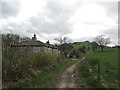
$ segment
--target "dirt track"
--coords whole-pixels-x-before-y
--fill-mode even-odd
[[[83,59],[79,60],[77,60],[76,63],[67,68],[61,75],[59,78],[60,81],[58,83],[56,87],[57,88],[79,88],[80,85],[78,85],[79,84],[75,82],[78,81],[75,79],[79,79],[78,78],[75,72],[75,68],[77,67],[77,64],[81,63]],[[82,85],[83,83],[84,84],[83,80],[79,78],[81,80],[77,80],[80,82],[81,84],[81,88],[82,87],[85,87],[85,84],[84,86]]]

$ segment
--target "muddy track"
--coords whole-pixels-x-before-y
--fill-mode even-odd
[[[77,84],[80,84],[80,83],[77,83],[79,81],[79,82],[81,82],[81,87],[85,87],[85,85],[82,85],[82,84],[84,84],[83,80],[78,80],[78,81],[76,79],[78,79],[77,75],[78,76],[78,73],[76,74],[75,70],[78,65],[79,64],[83,61],[83,59],[79,60],[76,61],[77,62],[67,68],[61,75],[60,77],[58,77],[59,78],[59,81],[58,84],[56,85],[56,88],[79,88],[80,85]],[[80,78],[79,78],[80,79]],[[77,81],[77,82],[76,82]]]

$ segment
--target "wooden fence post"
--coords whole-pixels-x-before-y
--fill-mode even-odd
[[[98,62],[98,80],[102,79],[100,77],[101,71],[100,62]]]

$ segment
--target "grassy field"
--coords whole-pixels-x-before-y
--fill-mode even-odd
[[[91,43],[87,42],[79,42],[77,43],[73,43],[72,46],[76,49],[78,49],[83,46],[87,46],[85,47],[91,46]]]
[[[103,52],[95,52],[94,54],[100,59],[101,65],[101,69],[102,73],[101,71],[101,77],[103,81],[102,81],[104,84],[104,86],[109,87],[117,87],[118,79],[118,52],[117,48],[112,49],[114,48],[105,48],[105,51]],[[106,71],[107,68],[108,70],[108,72],[104,72]]]
[[[60,62],[59,62],[57,66],[55,67],[50,67],[42,70],[42,72],[40,72],[37,74],[26,80],[20,81],[22,82],[14,83],[12,84],[7,87],[8,88],[53,88],[56,83],[56,81],[54,79],[56,75],[63,71],[70,65],[75,61],[68,60],[64,60]]]
[[[101,81],[97,80],[98,72],[94,70],[91,71],[93,72],[89,72],[88,70],[90,67],[89,68],[87,64],[80,65],[79,68],[80,73],[82,73],[82,74],[85,78],[87,83],[92,86],[94,87],[98,87],[113,88],[117,88],[118,86],[118,49],[116,48],[108,48],[108,47],[104,49],[104,52],[100,52],[98,49],[98,51],[94,51],[93,54],[100,62],[100,66],[101,70],[100,74],[101,80],[99,80]]]

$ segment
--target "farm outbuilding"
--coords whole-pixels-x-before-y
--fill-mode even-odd
[[[60,50],[55,46],[51,44],[47,43],[44,43],[38,40],[37,39],[35,33],[33,38],[32,36],[32,39],[27,41],[23,41],[16,44],[10,44],[10,47],[18,49],[19,51],[20,52],[24,55],[22,56],[26,56],[27,54],[27,56],[35,53],[53,53],[60,54]]]

